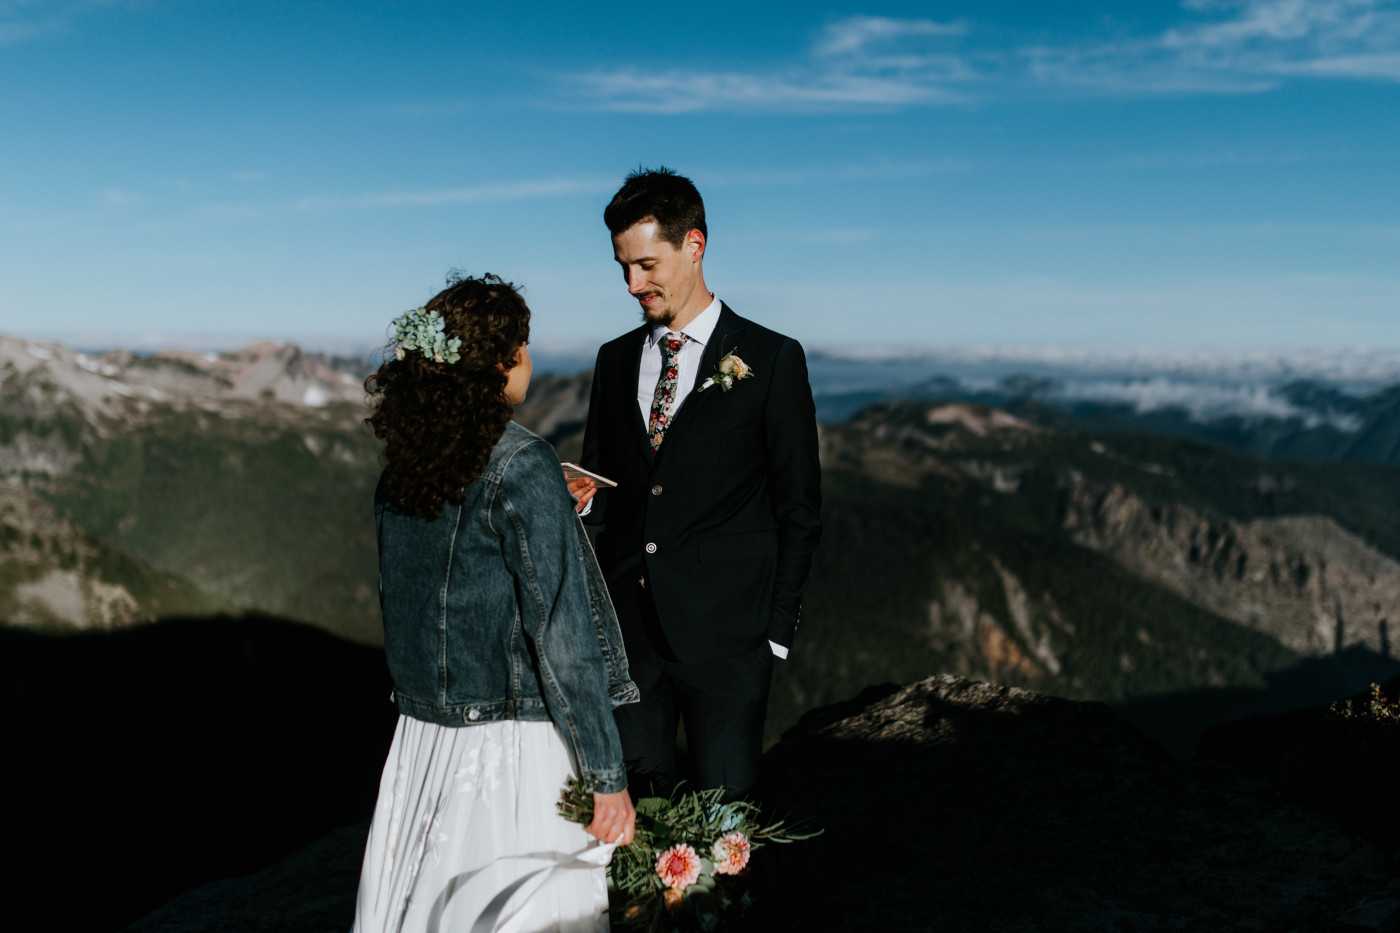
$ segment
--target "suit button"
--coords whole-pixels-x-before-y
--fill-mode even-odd
[[[654,543],[647,543],[645,549],[648,554],[655,554],[657,551],[657,545]]]
[[[653,485],[650,491],[653,496],[659,496],[663,492],[661,485]]]

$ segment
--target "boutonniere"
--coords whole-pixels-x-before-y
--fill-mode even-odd
[[[733,388],[736,381],[751,377],[754,370],[734,352],[730,352],[720,359],[716,367],[715,373],[702,384],[697,391],[702,391],[716,384],[722,391],[726,392]]]

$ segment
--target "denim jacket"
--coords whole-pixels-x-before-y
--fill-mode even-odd
[[[462,505],[447,504],[434,520],[408,516],[394,509],[378,490],[375,505],[380,564],[380,593],[387,657],[401,714],[453,727],[509,719],[554,721],[573,753],[584,781],[596,792],[613,794],[627,785],[612,708],[638,699],[637,687],[630,681],[619,626],[594,554],[571,501],[556,452],[547,442],[512,421],[495,447],[484,473],[466,487]]]

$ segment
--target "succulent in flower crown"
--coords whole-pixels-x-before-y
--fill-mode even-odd
[[[430,361],[440,363],[456,363],[460,358],[461,339],[445,335],[445,322],[439,312],[420,307],[404,313],[393,320],[394,339],[397,344],[396,357],[401,360],[405,358],[408,351],[417,351]]]

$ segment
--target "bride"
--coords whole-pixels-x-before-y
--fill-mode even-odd
[[[363,863],[354,929],[358,933],[461,930],[588,931],[608,929],[605,870],[611,845],[632,841],[635,820],[611,709],[635,698],[615,617],[552,446],[509,419],[530,384],[529,309],[512,285],[489,275],[458,280],[426,304],[395,319],[395,353],[368,379],[374,432],[385,444],[383,469],[375,500],[385,645],[400,717],[384,771]],[[580,777],[594,791],[595,819],[586,829],[563,819],[555,808],[568,777]]]

